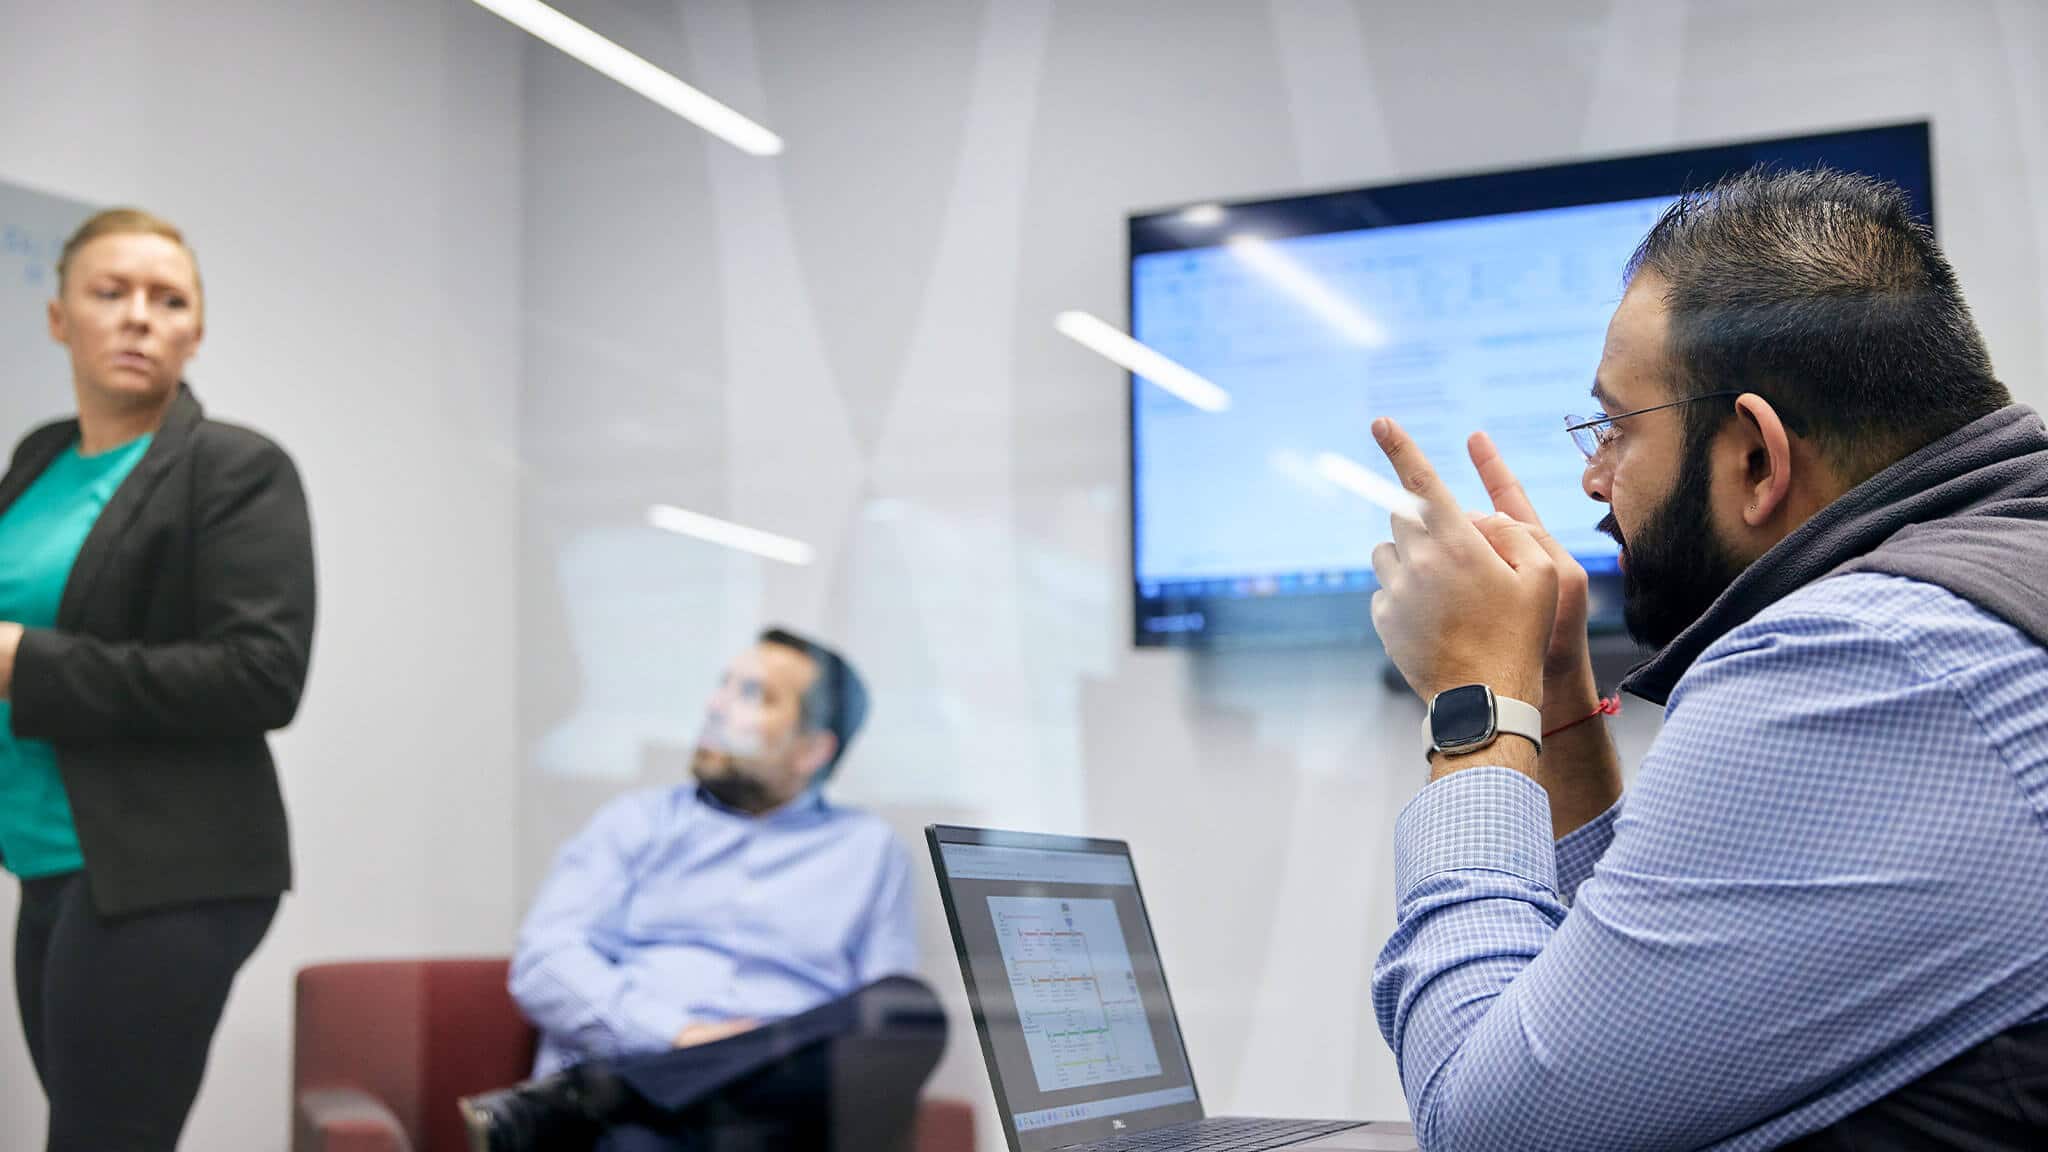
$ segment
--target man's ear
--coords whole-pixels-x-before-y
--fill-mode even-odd
[[[1735,423],[1743,462],[1746,497],[1742,512],[1743,521],[1750,528],[1762,527],[1785,506],[1791,492],[1793,459],[1790,435],[1775,409],[1762,397],[1753,393],[1745,393],[1736,399],[1737,419]]]
[[[61,300],[53,297],[46,305],[46,313],[49,333],[53,341],[60,344],[68,344],[68,336],[65,312]]]
[[[803,774],[806,786],[816,781],[820,773],[824,772],[831,763],[838,750],[838,739],[834,733],[827,729],[802,734],[795,764]]]

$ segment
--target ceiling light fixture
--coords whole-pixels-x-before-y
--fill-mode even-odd
[[[747,153],[758,156],[775,156],[784,150],[783,140],[770,130],[539,0],[472,0],[476,4]]]
[[[669,505],[654,505],[648,509],[647,522],[652,527],[766,558],[797,566],[810,565],[815,558],[815,551],[810,544]]]
[[[1207,412],[1215,413],[1227,410],[1231,402],[1229,394],[1217,385],[1091,314],[1083,311],[1063,311],[1056,316],[1054,326],[1060,333],[1193,406]]]
[[[1249,235],[1236,235],[1225,242],[1230,251],[1255,271],[1294,298],[1350,342],[1368,347],[1378,347],[1387,343],[1387,336],[1380,325],[1307,268],[1264,239]]]
[[[1315,458],[1315,470],[1326,479],[1394,515],[1420,520],[1422,513],[1421,501],[1396,482],[1368,469],[1351,458],[1336,453],[1324,452]]]

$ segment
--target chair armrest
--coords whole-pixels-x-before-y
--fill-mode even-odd
[[[918,1152],[975,1152],[976,1142],[975,1116],[972,1106],[963,1100],[932,1098],[921,1102],[917,1118],[916,1145]]]
[[[310,1090],[300,1095],[296,1106],[294,1152],[412,1152],[412,1146],[398,1118],[385,1104],[365,1092],[352,1088]]]

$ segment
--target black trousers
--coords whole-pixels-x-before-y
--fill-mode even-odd
[[[2035,1152],[2048,1146],[2048,1023],[2036,1023],[2014,1028],[1962,1054],[1927,1075],[1828,1128],[1784,1146],[1783,1152]]]
[[[173,1152],[200,1085],[210,1045],[236,974],[265,935],[279,905],[276,897],[207,903],[106,918],[95,910],[82,872],[23,881],[14,955],[17,1001],[33,1064],[51,1108],[47,1152]]]
[[[911,1147],[920,1093],[944,1049],[947,1021],[930,988],[911,978],[891,977],[807,1013],[774,1022],[719,1043],[614,1062],[579,1065],[570,1075],[606,1085],[595,1094],[620,1100],[596,1146],[603,1152],[891,1152]]]

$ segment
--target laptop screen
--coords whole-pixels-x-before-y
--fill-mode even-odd
[[[1119,842],[955,829],[932,829],[935,863],[998,1102],[1013,1149],[1034,1152],[1197,1119],[1203,1116],[1128,849]]]

